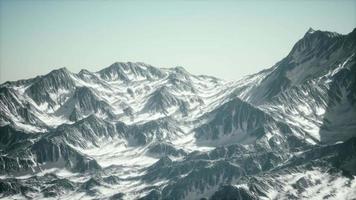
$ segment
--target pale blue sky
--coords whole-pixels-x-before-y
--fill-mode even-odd
[[[295,42],[303,36],[309,27],[316,29],[333,31],[345,34],[351,32],[356,25],[356,1],[252,1],[215,1],[211,0],[179,1],[43,1],[8,1],[0,0],[0,82],[27,78],[46,73],[55,68],[66,67],[73,72],[77,72],[83,68],[93,71],[106,67],[116,61],[144,62],[155,66],[164,67],[182,66],[194,74],[206,74],[230,80],[236,80],[245,75],[250,74],[271,66],[287,54]]]

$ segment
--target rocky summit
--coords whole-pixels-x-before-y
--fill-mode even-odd
[[[0,198],[14,199],[126,199],[158,200],[203,199],[249,200],[288,199],[356,199],[356,29],[347,35],[310,29],[294,46],[288,55],[271,67],[237,81],[225,81],[215,77],[191,74],[182,67],[168,68],[159,68],[143,63],[116,63],[95,73],[85,70],[74,73],[65,68],[59,68],[44,75],[25,80],[6,82],[0,85]]]

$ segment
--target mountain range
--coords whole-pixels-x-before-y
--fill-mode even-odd
[[[78,73],[74,73],[65,68],[56,69],[44,75],[24,80],[6,82],[0,85],[0,198],[11,199],[122,199],[158,200],[163,199],[260,200],[271,199],[356,199],[356,29],[345,35],[332,32],[309,29],[295,45],[287,56],[271,67],[237,81],[225,81],[215,77],[191,74],[182,67],[168,68],[158,68],[145,63],[117,62],[95,73],[84,69]]]

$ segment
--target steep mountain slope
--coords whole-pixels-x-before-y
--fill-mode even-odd
[[[329,143],[343,141],[354,136],[355,118],[355,108],[354,103],[355,95],[354,84],[355,86],[356,44],[356,28],[349,35],[342,35],[335,33],[309,30],[303,38],[297,42],[289,55],[270,69],[261,72],[246,79],[259,79],[254,82],[246,80],[249,84],[239,88],[234,92],[238,96],[277,118],[291,125],[295,125],[303,129],[306,135],[311,138],[310,143],[320,142]],[[333,127],[333,131],[328,131],[328,127]],[[340,117],[341,113],[346,118]],[[340,133],[335,134],[336,130]],[[346,123],[344,127],[342,123]]]
[[[227,82],[213,77],[192,75],[183,68],[157,68],[144,63],[116,63],[97,72],[82,70],[78,73],[73,73],[64,68],[31,79],[9,82],[0,85],[0,198],[28,199],[56,198],[63,199],[312,199],[355,199],[356,153],[356,92],[356,29],[347,35],[310,29],[296,44],[288,55],[274,66],[236,82]]]
[[[323,76],[334,70],[340,65],[342,66],[352,58],[356,49],[356,44],[355,40],[356,36],[356,30],[353,30],[349,35],[342,35],[335,33],[320,31],[315,31],[310,29],[301,40],[296,43],[289,54],[270,69],[268,74],[266,74],[258,84],[249,91],[249,96],[244,99],[254,104],[258,105],[270,100],[282,92],[292,87]]]

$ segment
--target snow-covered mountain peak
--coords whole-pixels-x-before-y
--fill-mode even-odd
[[[177,67],[172,68],[175,72],[180,74],[188,76],[191,75],[184,67],[180,66],[175,66]]]
[[[82,75],[92,74],[93,73],[86,69],[81,69],[78,74],[79,76]]]
[[[65,67],[60,67],[60,68],[53,70],[52,73],[72,73]]]
[[[108,67],[99,71],[98,73],[103,80],[115,81],[119,80],[124,82],[128,82],[138,80],[145,80],[143,79],[151,80],[156,79],[163,78],[165,75],[164,71],[158,68],[142,63],[138,63],[126,62],[128,63],[120,62],[116,62]]]
[[[315,31],[311,26],[307,31],[306,34],[313,34]]]
[[[293,57],[293,59],[298,59],[302,56],[306,56],[306,54],[311,54],[311,55],[319,57],[324,56],[321,52],[331,48],[341,40],[342,40],[344,36],[340,34],[332,32],[316,30],[308,30],[308,31],[304,36],[304,37],[297,42],[290,53],[289,56]]]
[[[310,27],[305,34],[304,37],[309,37],[313,35],[314,36],[318,36],[323,35],[331,38],[334,37],[342,36],[343,35],[336,32],[324,31],[320,30],[316,30]]]
[[[307,34],[295,45],[290,54],[271,68],[236,82],[227,82],[214,77],[191,74],[182,67],[170,68],[157,68],[145,63],[117,62],[97,72],[82,70],[77,74],[61,68],[42,76],[0,85],[0,198],[17,198],[102,199],[237,199],[328,199],[355,199],[355,194],[356,97],[356,30],[347,35],[334,35],[328,32],[309,30]]]
[[[244,95],[244,99],[249,99],[256,104],[260,104],[262,101],[269,100],[274,96],[288,89],[308,82],[308,81],[317,80],[333,71],[348,62],[352,63],[350,58],[356,53],[356,40],[354,31],[346,35],[336,34],[325,31],[316,31],[313,33],[307,34],[295,44],[288,55],[269,69],[257,74],[252,77],[260,77],[257,85],[248,88],[252,89],[250,95]]]
[[[72,73],[65,67],[60,67],[62,68],[55,69],[50,72],[47,74],[43,76],[40,77],[44,78],[53,78],[57,77],[62,78],[68,78]]]

